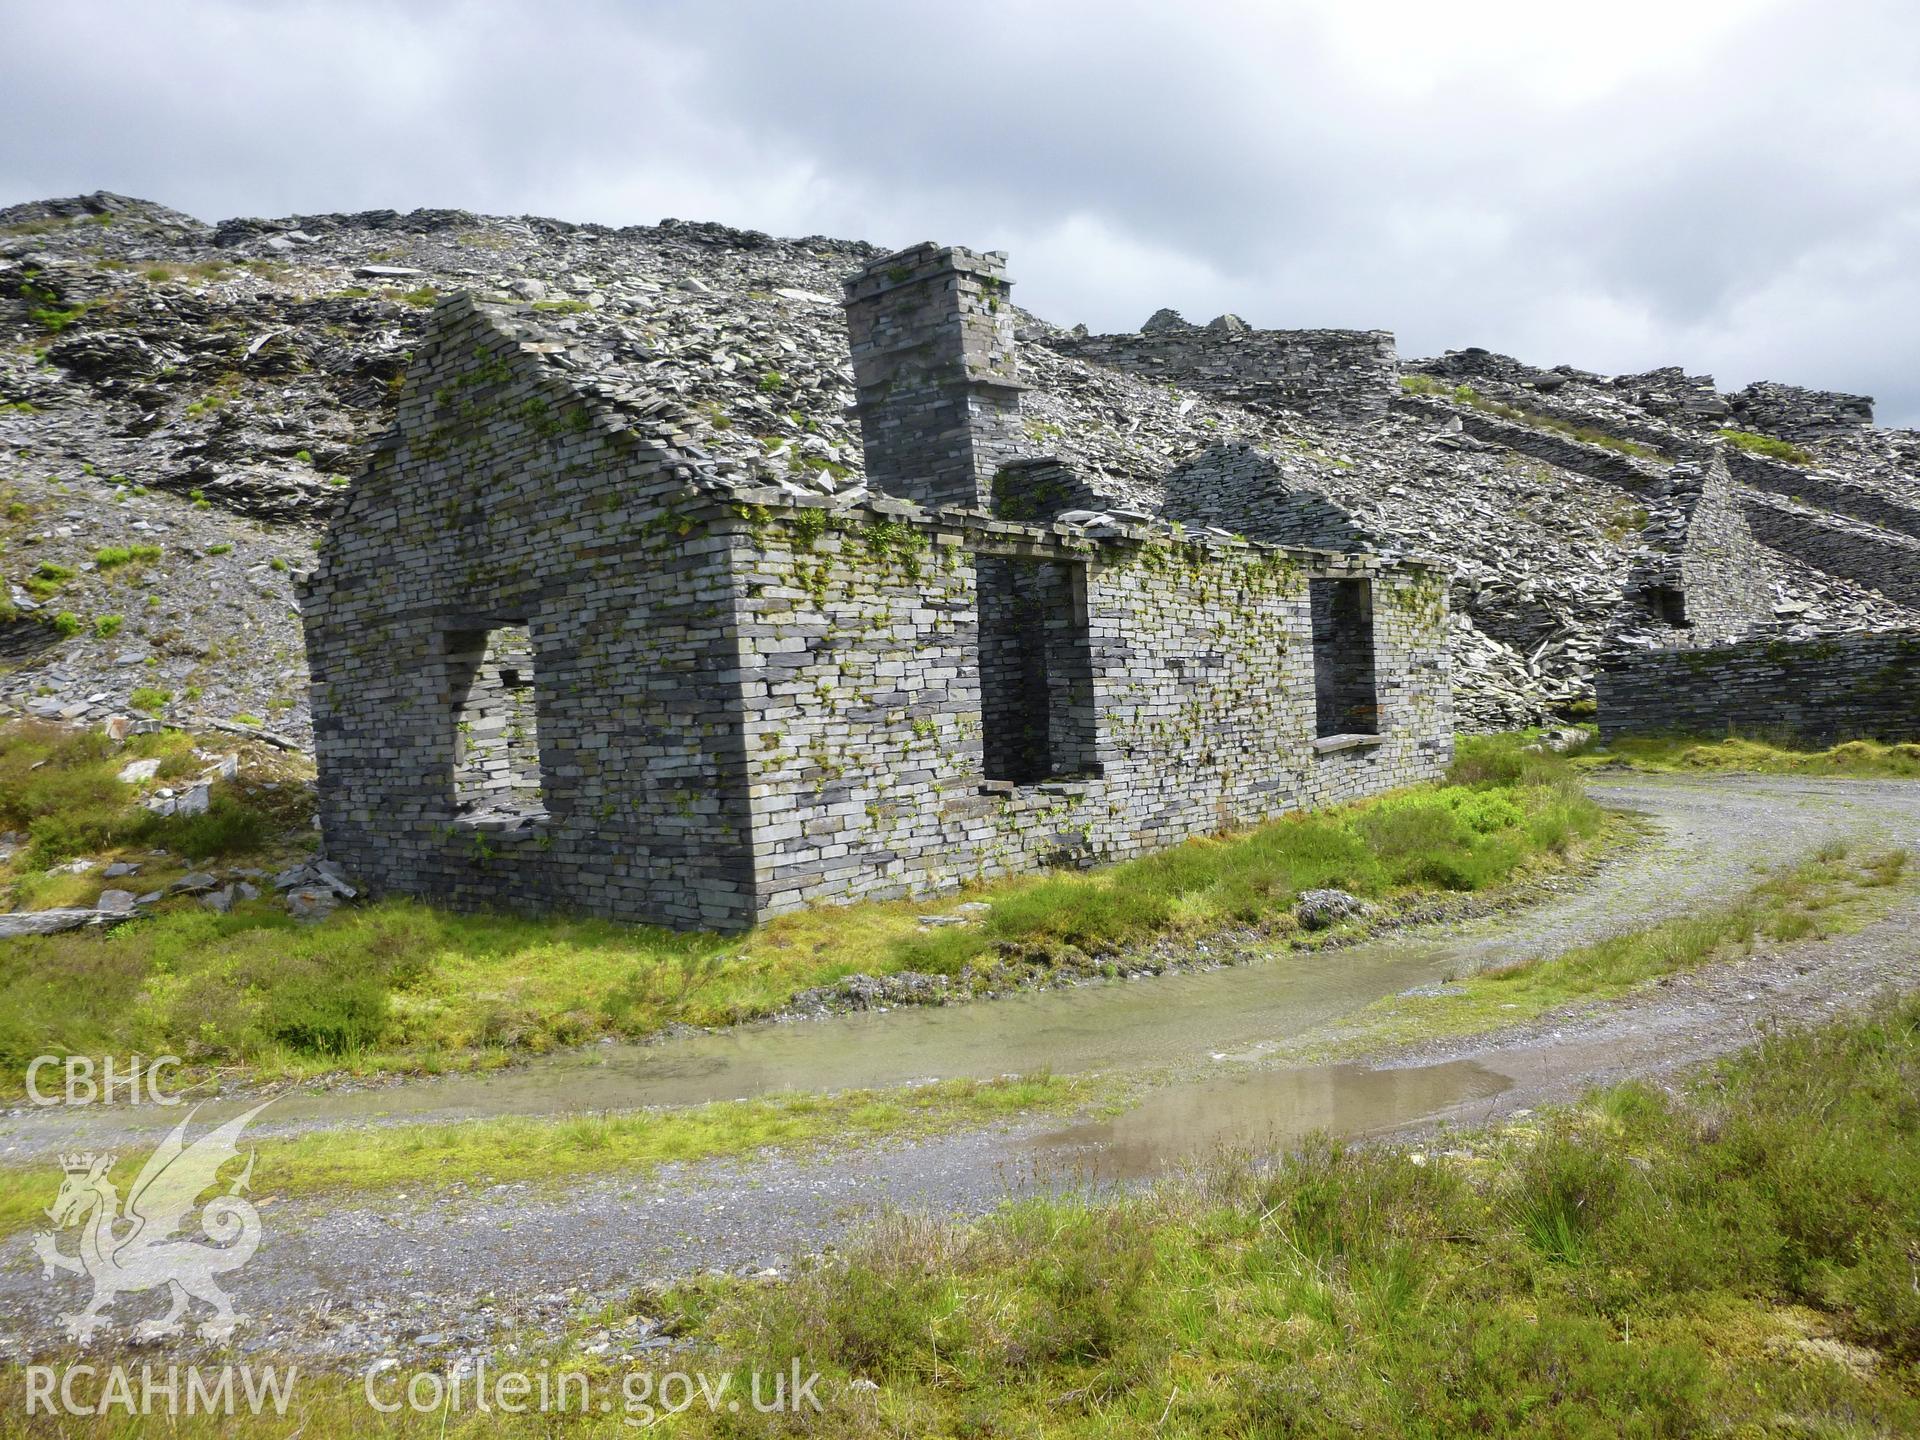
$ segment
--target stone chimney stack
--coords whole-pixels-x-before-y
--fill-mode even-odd
[[[927,506],[987,507],[995,474],[1024,451],[1014,326],[1004,252],[981,253],[927,242],[875,261],[845,282],[845,299],[868,482],[874,489]]]

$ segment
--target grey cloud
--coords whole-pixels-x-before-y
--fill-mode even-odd
[[[1679,362],[1733,386],[1761,376],[1875,393],[1884,422],[1920,421],[1920,290],[1912,276],[1920,198],[1920,17],[1891,0],[1593,11],[1304,6],[1047,3],[913,8],[896,4],[460,3],[281,5],[187,1],[38,8],[15,17],[0,68],[0,199],[110,187],[207,215],[442,204],[627,223],[677,214],[794,233],[827,232],[902,244],[930,236],[1013,248],[1022,301],[1046,315],[1119,329],[1170,303],[1201,318],[1229,307],[1261,323],[1384,325],[1411,355],[1472,343],[1605,370]]]

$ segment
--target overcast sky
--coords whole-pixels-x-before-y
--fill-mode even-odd
[[[904,245],[926,238],[1010,250],[1018,300],[1054,321],[1130,330],[1163,304],[1201,321],[1229,308],[1257,325],[1389,327],[1407,356],[1479,344],[1534,360],[1616,372],[1679,362],[1732,388],[1758,377],[1875,394],[1882,423],[1920,424],[1920,5],[1911,0],[1609,0],[1599,4],[1346,0],[1317,3],[995,3],[728,3],[201,0],[10,2],[0,52],[0,203],[107,188],[153,199],[205,218],[430,205],[630,224],[671,216]]]

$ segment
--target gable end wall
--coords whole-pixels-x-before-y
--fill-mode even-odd
[[[728,540],[710,528],[710,502],[693,499],[674,454],[619,433],[467,301],[443,302],[413,365],[395,428],[334,525],[304,595],[322,826],[329,853],[378,892],[432,897],[467,906],[567,910],[687,927],[738,928],[753,914]],[[468,823],[455,813],[451,785],[455,732],[445,634],[525,622],[535,649],[535,712],[548,818],[518,831]]]

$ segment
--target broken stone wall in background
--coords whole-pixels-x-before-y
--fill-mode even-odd
[[[1393,334],[1385,331],[1335,330],[1255,330],[1226,316],[1208,326],[1190,325],[1165,311],[1171,318],[1135,334],[1054,338],[1050,343],[1063,354],[1121,369],[1160,383],[1222,399],[1280,407],[1323,421],[1356,423],[1382,420],[1398,390],[1398,365]]]

